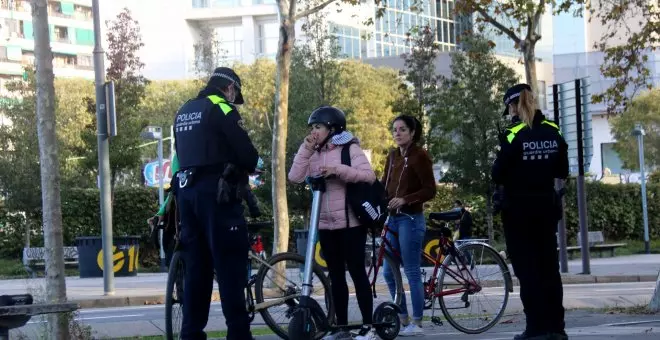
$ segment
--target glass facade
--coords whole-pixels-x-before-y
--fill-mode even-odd
[[[277,53],[278,44],[279,36],[279,23],[275,22],[271,23],[259,24],[258,48],[259,54],[258,52],[259,57],[275,58]]]
[[[385,0],[384,5],[385,10],[383,16],[375,20],[375,57],[398,55],[408,52],[410,48],[407,38],[407,34],[413,27],[430,26],[436,31],[436,39],[440,46],[440,51],[455,51],[458,43],[456,37],[458,26],[454,15],[454,0]]]
[[[192,0],[192,8],[219,8],[236,7],[241,6],[241,0]]]
[[[222,26],[215,28],[215,33],[217,38],[220,43],[220,49],[225,53],[225,57],[230,60],[242,60],[243,31],[242,25],[237,25],[235,26]]]
[[[337,38],[336,42],[339,48],[340,57],[360,59],[363,55],[363,49],[366,48],[365,41],[363,41],[361,32],[358,28],[330,23],[329,28],[330,32]]]

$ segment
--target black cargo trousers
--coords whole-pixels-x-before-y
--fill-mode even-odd
[[[547,333],[563,333],[565,325],[564,321],[563,290],[558,260],[557,241],[555,233],[557,229],[557,215],[552,206],[538,207],[531,209],[525,209],[525,204],[514,204],[505,204],[509,207],[502,210],[502,215],[507,251],[513,267],[514,272],[520,283],[520,295],[526,317],[526,335],[539,335]]]

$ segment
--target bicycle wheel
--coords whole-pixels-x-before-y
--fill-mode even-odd
[[[176,251],[172,256],[172,258],[169,269],[166,289],[165,304],[165,323],[167,340],[174,340],[179,338],[179,334],[181,330],[183,315],[183,284],[185,268],[183,259],[181,257],[181,251]]]
[[[506,309],[509,295],[510,282],[507,278],[509,270],[502,258],[493,248],[486,244],[474,242],[465,244],[444,259],[442,269],[439,273],[438,284],[435,295],[439,297],[439,305],[445,318],[455,329],[468,334],[478,334],[486,331],[496,325]],[[450,289],[461,289],[465,291],[456,294],[440,296],[446,287]],[[478,326],[473,327],[466,325],[471,321],[480,322]],[[462,310],[457,314],[453,314],[454,310]],[[480,301],[483,296],[485,302]],[[501,302],[492,301],[497,299]],[[492,273],[483,275],[481,273]]]
[[[383,302],[390,301],[400,306],[403,300],[403,297],[405,292],[402,279],[400,262],[387,252],[383,252],[383,264],[387,263],[390,268],[392,268],[392,276],[394,283],[394,296],[393,298],[385,279],[374,278],[374,274],[375,272],[374,267],[378,263],[372,265],[368,272],[370,284],[371,283],[375,282],[375,288],[377,297],[374,300],[374,307]],[[378,269],[378,274],[384,275],[384,265]]]
[[[255,283],[256,306],[265,322],[271,330],[284,340],[288,340],[288,331],[289,319],[293,316],[293,312],[300,301],[297,297],[302,293],[302,286],[305,258],[295,253],[280,253],[271,257],[267,263],[260,266]],[[315,264],[313,269],[312,284],[312,298],[326,302],[320,304],[324,309],[330,324],[334,318],[334,307],[333,307],[329,280],[319,266]],[[325,334],[321,331],[315,335],[315,339],[319,339]],[[264,302],[273,304],[263,307],[258,306]]]

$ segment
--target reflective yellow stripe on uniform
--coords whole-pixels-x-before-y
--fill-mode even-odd
[[[509,143],[512,143],[513,139],[514,139],[516,134],[526,126],[527,125],[523,122],[522,122],[517,125],[511,128],[508,128],[509,134],[507,135],[507,139]]]
[[[562,134],[560,129],[558,125],[551,121],[545,120],[541,123],[544,124],[546,124],[551,126],[558,130],[558,131],[560,135]]]
[[[525,127],[527,125],[523,122],[522,122],[517,125],[511,128],[508,128],[509,134],[507,135],[507,139],[509,143],[512,143],[517,133]],[[546,124],[555,128],[561,136],[561,132],[559,126],[553,122],[547,120],[543,120],[541,124]]]
[[[218,104],[221,109],[225,115],[226,115],[232,111],[233,109],[228,105],[224,99],[216,95],[211,95],[207,97],[214,104]]]

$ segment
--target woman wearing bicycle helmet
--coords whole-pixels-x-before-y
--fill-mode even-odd
[[[289,180],[296,183],[303,183],[307,176],[327,176],[336,175],[327,179],[327,189],[322,196],[319,223],[319,239],[329,272],[337,322],[339,326],[348,324],[348,301],[349,293],[345,273],[346,266],[355,285],[358,304],[362,315],[364,327],[357,338],[367,340],[376,339],[374,332],[369,327],[372,323],[373,298],[364,264],[367,228],[361,225],[351,209],[347,210],[345,199],[347,182],[374,182],[376,177],[367,158],[359,145],[359,140],[346,130],[346,121],[344,113],[340,109],[330,106],[322,106],[313,111],[308,120],[308,124],[311,128],[310,134],[306,136],[295,157],[288,176]],[[341,152],[343,147],[350,147],[351,167],[341,163]],[[329,335],[324,339],[352,339],[349,332],[341,330]]]
[[[387,235],[388,240],[401,254],[404,269],[410,288],[410,296],[412,304],[412,324],[409,319],[405,294],[403,294],[401,320],[404,327],[399,336],[414,336],[423,334],[422,325],[424,301],[424,294],[421,273],[421,262],[422,246],[425,235],[426,225],[423,210],[423,203],[434,198],[436,191],[435,178],[433,172],[431,159],[428,154],[421,146],[417,145],[421,138],[421,123],[413,116],[401,115],[394,119],[392,126],[392,132],[397,148],[390,153],[386,161],[383,182],[385,186],[389,200],[388,207],[390,212],[387,223],[389,229],[398,234],[398,238],[391,233]],[[396,289],[391,267],[385,262],[383,270],[384,276],[393,299]]]

